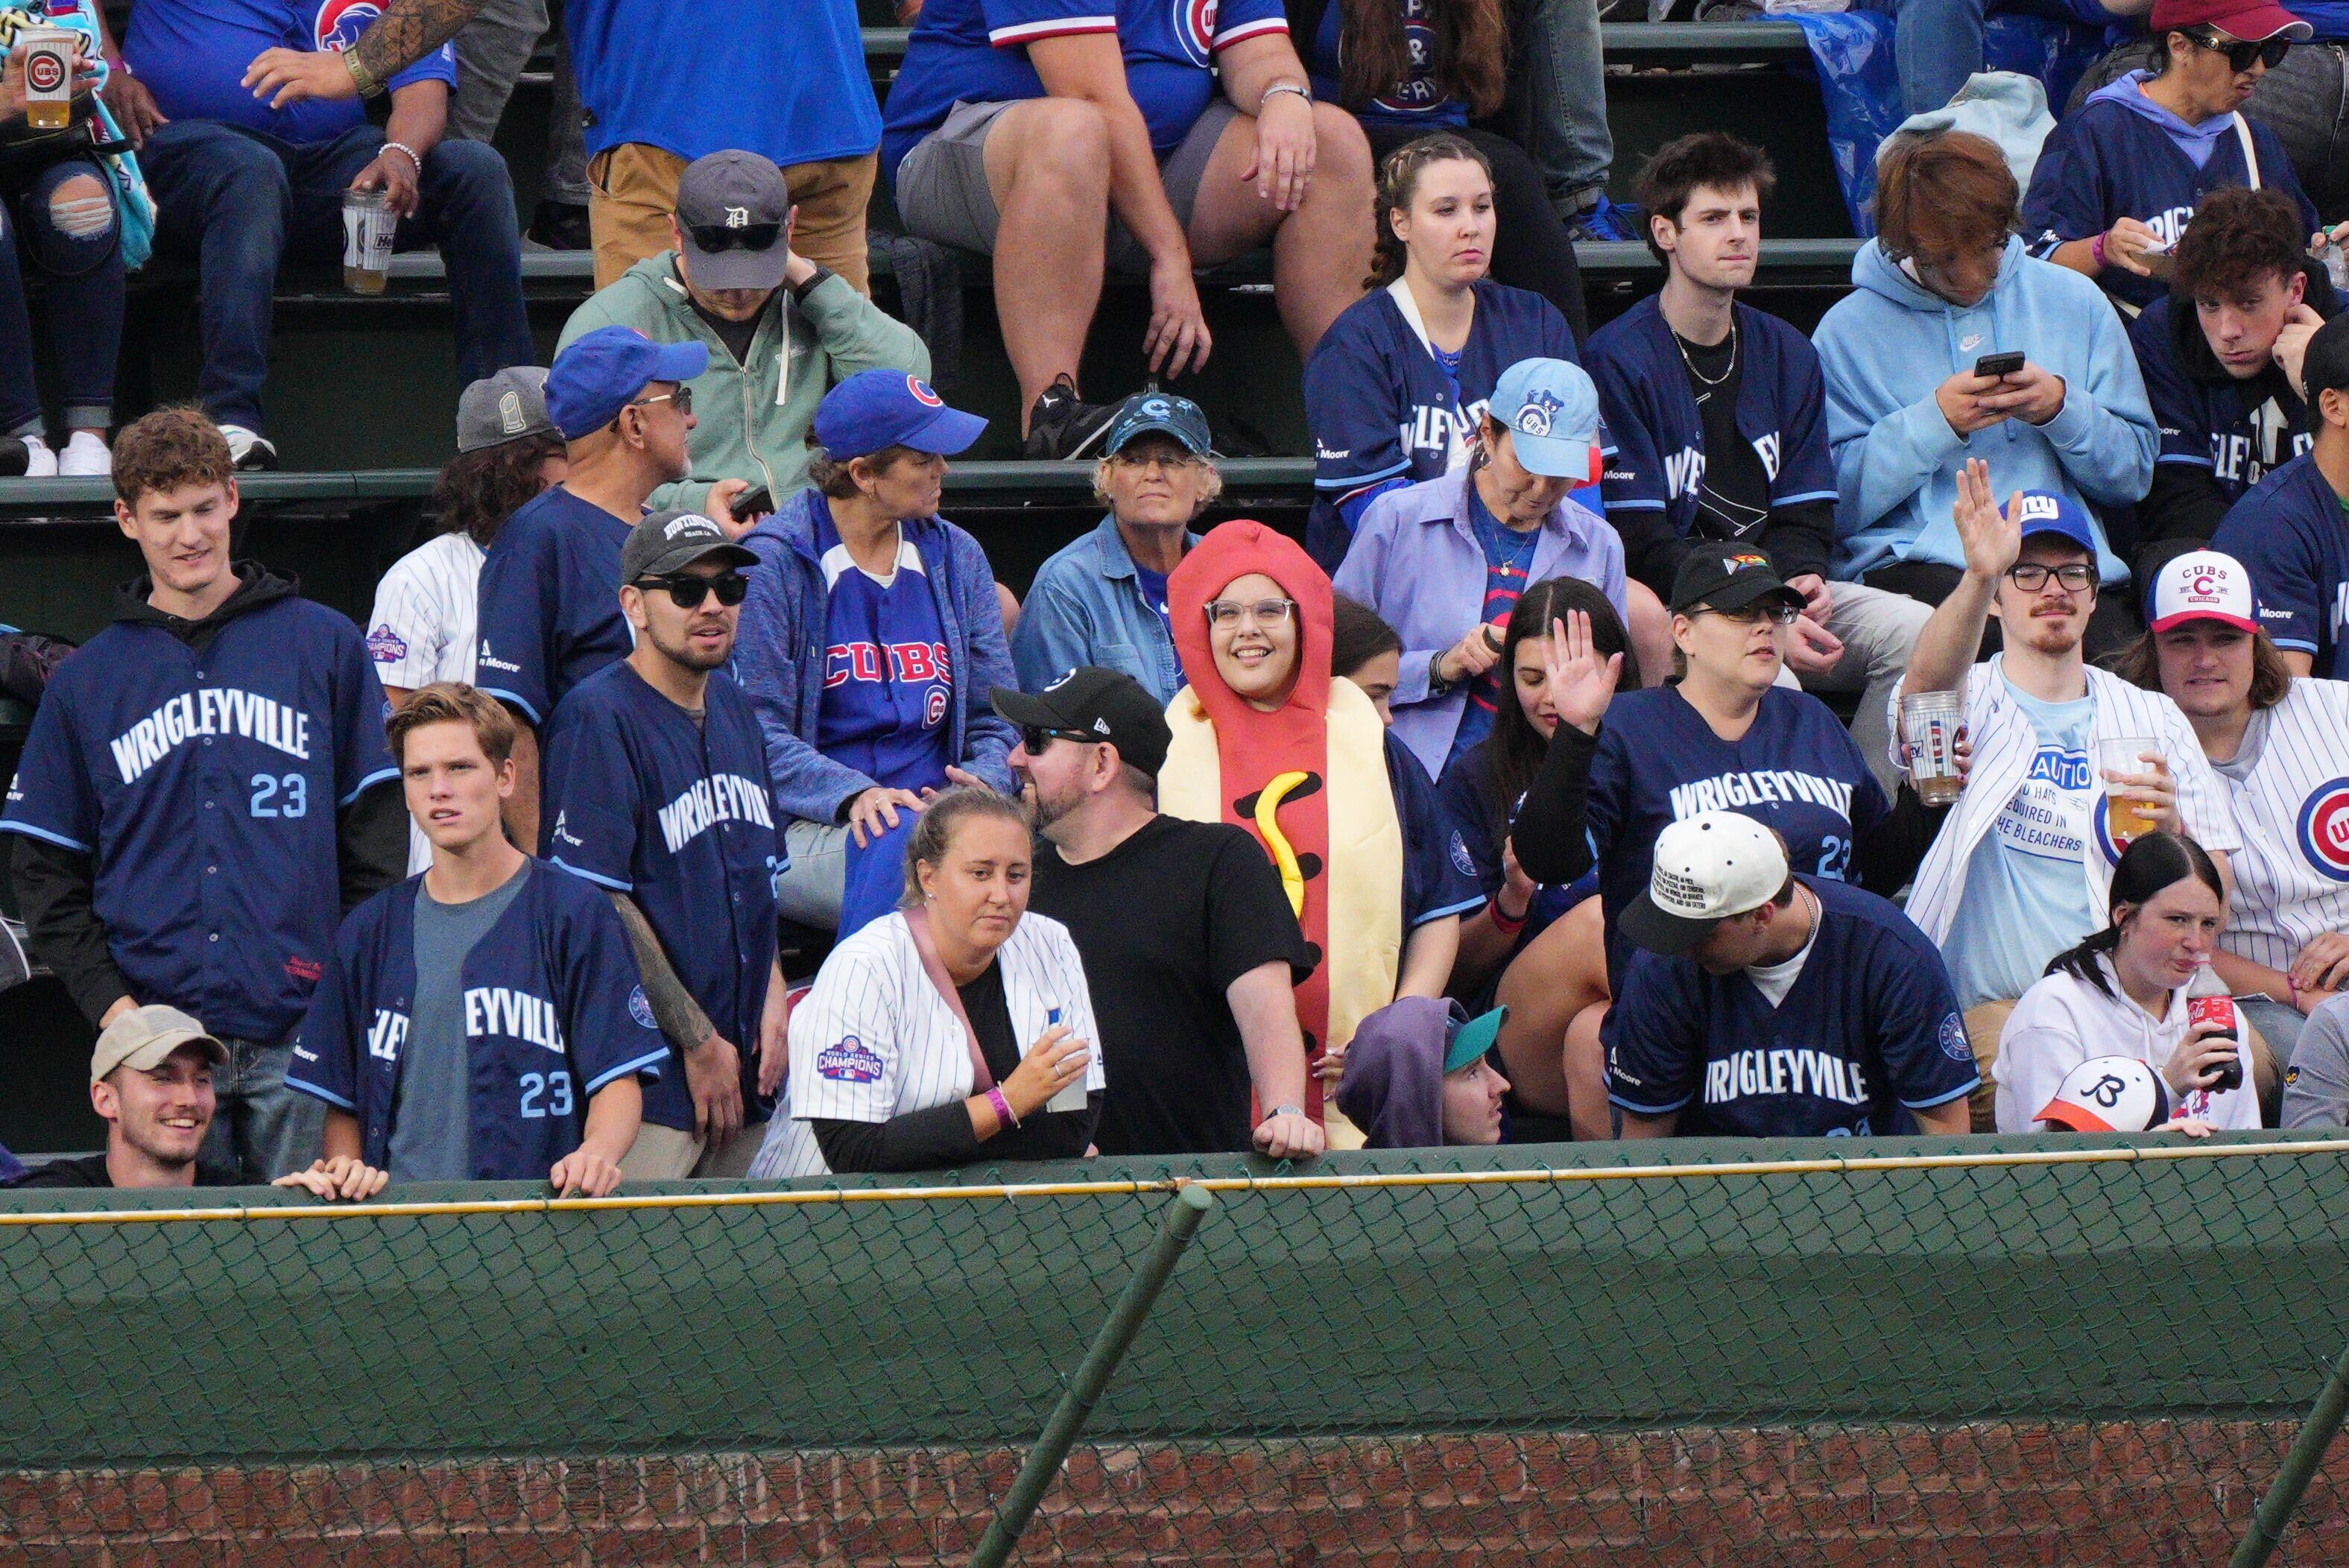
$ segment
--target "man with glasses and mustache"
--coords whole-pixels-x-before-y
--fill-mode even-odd
[[[609,325],[630,326],[658,344],[700,343],[709,352],[708,367],[689,382],[697,401],[689,474],[655,488],[651,505],[693,509],[723,519],[727,505],[753,490],[768,492],[761,513],[807,483],[808,436],[818,403],[831,387],[863,369],[893,369],[927,379],[931,358],[920,336],[874,304],[851,282],[793,250],[797,214],[781,169],[756,152],[729,150],[709,153],[685,168],[667,229],[673,247],[642,260],[584,303],[563,329],[562,347]]]
[[[643,977],[644,1000],[669,1044],[672,1063],[646,1091],[644,1124],[621,1169],[633,1179],[742,1174],[765,1136],[757,1109],[754,1047],[770,1034],[780,1052],[784,990],[777,962],[772,882],[779,852],[761,737],[749,699],[726,674],[754,553],[736,544],[707,516],[676,511],[653,513],[630,532],[620,556],[617,601],[637,639],[629,656],[581,681],[558,706],[544,732],[548,859],[607,891],[628,930]]]
[[[2016,491],[2002,513],[1991,489],[1988,465],[1973,459],[1961,474],[1954,522],[1968,562],[1963,575],[1920,632],[1900,692],[1961,692],[1973,754],[1966,786],[1920,865],[1905,913],[1943,951],[1985,1085],[2001,1030],[2017,998],[2042,976],[2049,960],[2105,924],[2107,888],[2125,843],[2116,833],[2116,802],[2127,800],[2151,827],[2190,834],[2227,874],[2227,856],[2240,845],[2227,799],[2189,723],[2168,696],[2139,688],[2084,660],[2083,644],[2097,599],[2095,532],[2085,512],[2071,500],[2044,491]],[[2137,772],[2101,767],[2100,747],[2121,738],[2143,742]],[[2003,652],[1976,664],[1986,618],[1994,614],[2004,626]],[[1990,1130],[1990,1096],[1976,1092],[1975,1130]]]

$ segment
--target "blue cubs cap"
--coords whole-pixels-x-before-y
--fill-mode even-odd
[[[926,453],[951,455],[966,450],[988,427],[986,418],[952,408],[921,378],[900,371],[874,368],[857,373],[833,387],[820,402],[812,426],[818,442],[831,460],[841,463],[895,445]]]
[[[1109,428],[1102,450],[1113,456],[1129,442],[1143,434],[1159,433],[1171,437],[1195,456],[1208,456],[1212,439],[1205,412],[1191,399],[1164,392],[1148,391],[1132,396],[1119,407]]]
[[[1600,413],[1595,384],[1578,366],[1560,359],[1531,358],[1511,365],[1499,377],[1487,406],[1493,418],[1510,431],[1517,461],[1531,473],[1594,483],[1599,471]]]
[[[2018,522],[2022,538],[2027,540],[2036,535],[2054,533],[2075,543],[2088,553],[2092,561],[2098,555],[2093,522],[2084,508],[2068,498],[2050,491],[2026,490],[2020,496]]]
[[[565,439],[577,439],[611,422],[650,382],[688,382],[707,370],[708,347],[698,341],[659,345],[634,328],[615,325],[586,334],[558,353],[548,374],[544,391],[548,412]]]

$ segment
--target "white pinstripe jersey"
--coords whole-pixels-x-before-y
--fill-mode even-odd
[[[810,994],[793,1008],[789,1027],[790,1069],[783,1093],[789,1115],[776,1115],[749,1175],[761,1179],[826,1174],[828,1171],[808,1120],[815,1118],[874,1123],[968,1098],[976,1082],[963,1025],[928,979],[903,913],[892,913],[843,941],[824,962]],[[1012,1028],[1023,1052],[1054,1021],[1070,1024],[1076,1037],[1093,1044],[1083,1083],[1088,1092],[1104,1088],[1098,1031],[1080,955],[1064,925],[1032,912],[1024,916],[998,953]]]
[[[2223,947],[2271,968],[2287,969],[2307,942],[2321,933],[2349,931],[2349,682],[2295,677],[2283,701],[2254,714],[2235,762],[2214,766],[2230,799],[2242,845],[2231,861],[2237,891]]]
[[[478,584],[485,552],[466,532],[443,533],[400,558],[380,580],[365,640],[380,681],[386,686],[415,689],[437,681],[473,682],[476,669]],[[411,820],[409,873],[429,869],[430,844]]]

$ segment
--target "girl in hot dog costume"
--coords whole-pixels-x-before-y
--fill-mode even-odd
[[[1296,991],[1309,1060],[1318,1068],[1326,1049],[1343,1049],[1360,1021],[1400,994],[1441,996],[1457,946],[1459,913],[1482,901],[1445,855],[1433,786],[1408,750],[1392,744],[1371,700],[1356,685],[1330,676],[1331,585],[1299,546],[1260,522],[1236,520],[1213,530],[1169,577],[1169,608],[1186,685],[1167,707],[1174,742],[1159,778],[1160,810],[1182,819],[1237,823],[1255,835],[1275,862],[1312,951],[1316,965]],[[1328,1126],[1332,1147],[1360,1147],[1361,1138],[1331,1107],[1325,1119],[1319,1072],[1309,1077],[1307,1112]]]

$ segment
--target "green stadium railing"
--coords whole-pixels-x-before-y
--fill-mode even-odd
[[[2261,1493],[2277,1562],[2331,1564],[2349,1555],[2349,1489],[2320,1465],[2329,1399],[2288,1473],[2283,1462],[2349,1337],[2349,1140],[2324,1133],[1670,1143],[1337,1155],[1295,1170],[1250,1161],[1096,1161],[892,1179],[649,1185],[606,1200],[554,1202],[528,1185],[411,1187],[342,1210],[272,1191],[0,1194],[0,1562],[295,1563],[954,1563],[1032,1501],[1021,1561],[1083,1564],[2217,1564],[2248,1537]],[[1145,1319],[1132,1287],[1186,1180],[1217,1200]],[[1116,1373],[1084,1346],[1116,1348],[1115,1315],[1135,1331]]]

